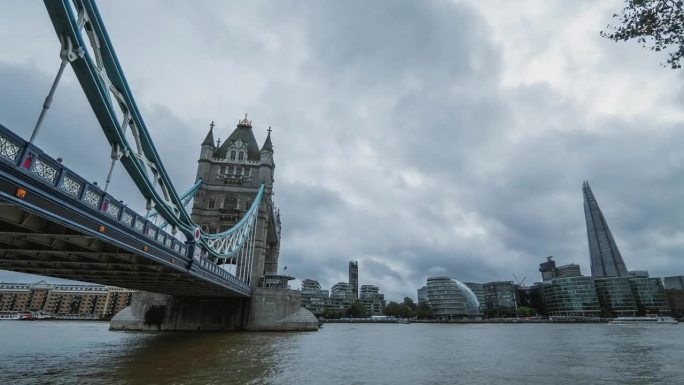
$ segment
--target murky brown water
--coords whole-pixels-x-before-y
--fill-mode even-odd
[[[317,333],[168,333],[154,334],[109,332],[107,323],[91,322],[27,321],[0,321],[0,384],[370,384],[684,384],[684,325],[657,325],[645,326],[594,324],[590,325],[530,324],[507,325],[485,324],[445,325],[413,324],[328,324]]]

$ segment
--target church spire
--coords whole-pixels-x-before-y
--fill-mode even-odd
[[[269,127],[267,131],[268,132],[267,137],[262,147],[261,151],[267,151],[273,153],[273,148],[271,140],[271,132],[272,130],[270,126]]]
[[[210,129],[207,135],[202,143],[202,147],[207,146],[214,148],[215,147],[213,134],[214,122],[213,120],[210,125]]]

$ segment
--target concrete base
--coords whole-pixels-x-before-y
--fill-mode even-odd
[[[167,331],[214,331],[239,330],[243,328],[248,313],[249,299],[229,298],[216,298],[176,297],[168,295],[138,291],[134,293],[129,307],[124,309],[114,316],[110,322],[110,330]]]
[[[270,288],[255,288],[252,292],[252,299],[250,309],[250,313],[246,329],[254,331],[312,331],[318,329],[318,320],[311,312],[306,309],[301,307],[300,296],[300,292],[294,290]]]
[[[296,331],[317,330],[318,322],[315,316],[300,305],[300,292],[292,290],[255,288],[251,299],[231,298],[214,298],[176,297],[168,295],[144,292],[134,292],[131,305],[114,316],[110,322],[110,330],[159,331],[230,331],[235,330],[272,331]]]

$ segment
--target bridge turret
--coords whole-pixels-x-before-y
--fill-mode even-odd
[[[212,121],[210,125],[210,129],[208,133],[203,141],[201,145],[200,156],[198,162],[198,167],[197,171],[196,180],[202,179],[206,179],[208,172],[210,168],[210,160],[213,156],[215,149],[215,145],[213,133],[214,122]]]
[[[259,175],[260,180],[259,181],[268,187],[272,187],[274,179],[273,176],[273,171],[275,167],[273,156],[273,148],[271,140],[271,129],[269,126],[267,137],[262,148],[260,152]]]
[[[207,135],[201,145],[200,159],[210,159],[213,155],[215,148],[215,143],[213,133],[214,122],[212,121],[210,125],[210,129]]]

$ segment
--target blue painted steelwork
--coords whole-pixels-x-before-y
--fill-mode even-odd
[[[192,243],[183,243],[133,211],[111,196],[44,153],[37,147],[24,140],[0,124],[0,198],[37,215],[44,217],[83,233],[96,236],[129,251],[153,260],[158,263],[212,282],[217,285],[248,297],[251,291],[247,284],[205,258],[197,259],[197,247]],[[27,197],[19,198],[14,192],[19,187],[28,191]],[[103,232],[98,226],[104,226]]]
[[[75,0],[73,9],[69,0],[45,0],[45,4],[56,32],[62,44],[69,41],[75,51],[83,51],[83,58],[74,60],[71,64],[106,137],[112,146],[117,146],[123,152],[122,163],[142,194],[156,209],[165,220],[175,226],[191,240],[195,227],[186,211],[182,209],[182,203],[171,183],[131,93],[98,12],[93,2],[85,0]],[[82,32],[86,33],[95,57],[91,57]],[[135,144],[129,143],[125,133],[128,128],[135,139]],[[114,102],[124,116],[118,117]]]
[[[202,182],[201,178],[195,182],[196,183],[180,197],[183,206],[186,210],[191,200],[195,197],[201,186]],[[147,218],[151,220],[156,220],[159,214],[155,209]],[[169,224],[165,221],[158,226],[163,229]]]
[[[93,0],[43,0],[56,32],[62,44],[63,57],[68,58],[107,139],[115,152],[122,152],[121,162],[148,203],[148,209],[154,208],[166,222],[182,232],[187,239],[196,241],[198,245],[196,252],[199,257],[230,258],[242,249],[248,234],[253,233],[256,217],[263,193],[255,200],[247,215],[235,227],[224,233],[211,235],[201,232],[184,208],[183,201],[174,188],[158,154],[133,97],[97,8]],[[94,203],[97,197],[91,192],[88,196]],[[126,135],[132,135],[134,143],[129,142]],[[88,39],[92,54],[84,41]]]

